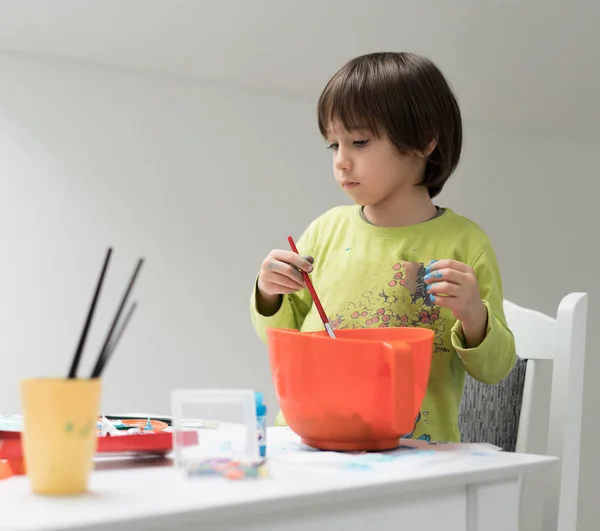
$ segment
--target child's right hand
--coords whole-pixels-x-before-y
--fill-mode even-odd
[[[272,297],[278,297],[281,295],[293,293],[305,288],[306,286],[300,270],[310,273],[313,269],[314,259],[310,256],[305,258],[291,251],[281,250],[272,250],[262,263],[258,279],[258,289],[263,296]]]

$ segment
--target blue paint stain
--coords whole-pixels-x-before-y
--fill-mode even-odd
[[[363,460],[373,462],[379,462],[377,463],[386,462],[390,462],[396,460],[396,457],[392,455],[370,454],[363,456]]]
[[[351,463],[346,464],[344,468],[352,470],[371,470],[371,468],[368,464],[360,463],[353,462]]]
[[[411,452],[402,453],[397,455],[397,458],[405,458],[411,456],[418,455],[422,456],[429,455],[434,455],[436,451],[432,450],[420,450],[411,447]]]

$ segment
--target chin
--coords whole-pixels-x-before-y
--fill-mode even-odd
[[[370,206],[374,203],[368,199],[364,197],[362,197],[358,194],[347,193],[347,195],[352,201],[355,205],[362,207]]]
[[[364,196],[364,194],[362,194],[356,190],[354,189],[344,189],[344,191],[349,198],[356,204],[362,206],[366,206],[369,202]]]

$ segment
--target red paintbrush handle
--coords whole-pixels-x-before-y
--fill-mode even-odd
[[[329,320],[322,306],[317,294],[311,281],[308,275],[305,271],[301,270],[301,272],[306,283],[307,287],[316,306],[319,314],[324,324],[327,325],[329,324]],[[288,240],[290,247],[294,253],[299,254],[298,250],[292,237],[289,235]]]

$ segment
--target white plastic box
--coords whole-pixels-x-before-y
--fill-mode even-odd
[[[228,459],[250,465],[260,461],[257,431],[256,400],[254,391],[245,389],[221,389],[217,390],[206,389],[202,390],[173,390],[172,395],[172,420],[174,465],[185,476],[193,475],[201,463],[216,459]],[[198,430],[198,445],[183,445],[182,433],[191,429]]]

